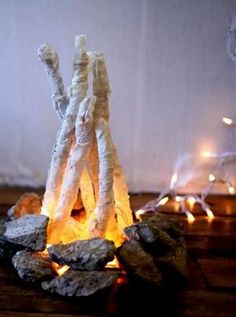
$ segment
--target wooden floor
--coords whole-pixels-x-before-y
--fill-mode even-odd
[[[0,264],[0,316],[35,317],[48,316],[52,317],[93,316],[163,316],[219,317],[236,316],[236,197],[215,196],[209,198],[209,202],[217,217],[210,223],[200,210],[196,210],[196,222],[189,224],[179,212],[174,204],[164,207],[162,211],[178,217],[184,224],[186,238],[188,246],[189,282],[181,289],[174,287],[159,290],[150,286],[126,285],[118,288],[113,292],[104,293],[89,299],[69,299],[51,295],[34,286],[19,280],[15,272],[9,264]],[[3,218],[8,207],[12,205],[25,190],[13,189],[0,189],[0,214]],[[137,209],[149,200],[155,197],[154,195],[131,195],[132,208]]]

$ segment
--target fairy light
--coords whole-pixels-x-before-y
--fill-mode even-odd
[[[235,190],[232,184],[228,184],[228,191],[232,196],[235,192]]]
[[[178,194],[175,198],[175,201],[179,203],[180,202],[184,199],[183,198],[182,196],[178,196]]]
[[[234,124],[233,120],[227,117],[223,117],[222,120],[225,124],[230,126]]]
[[[169,197],[164,197],[157,203],[156,207],[160,206],[164,206],[169,200]]]
[[[213,158],[217,157],[217,154],[213,152],[207,151],[201,151],[200,154],[202,157],[209,158]]]
[[[214,215],[212,211],[209,207],[207,207],[204,209],[209,219],[212,220],[214,217]]]
[[[191,196],[187,198],[187,202],[189,206],[189,208],[192,212],[194,206],[196,202],[196,198],[195,198],[192,196]]]
[[[216,179],[216,178],[213,174],[209,174],[208,178],[210,182],[214,182]]]
[[[187,210],[186,209],[185,213],[187,217],[189,223],[193,223],[195,220],[195,218],[192,213]]]
[[[177,195],[176,190],[177,186],[176,186],[179,179],[178,168],[172,175],[169,184],[169,188],[164,190],[159,196],[155,202],[153,202],[153,207],[157,208],[164,205],[168,202],[169,198],[173,199],[179,205],[175,204],[175,210],[180,210],[184,214],[185,214],[190,224],[192,222],[196,219],[191,212],[192,212],[196,203],[201,206],[201,208],[206,214],[209,220],[213,220],[214,216],[213,212],[205,201],[210,192],[216,184],[227,185],[228,191],[231,195],[235,194],[235,189],[225,169],[225,165],[229,162],[235,161],[236,157],[236,151],[226,151],[221,153],[217,153],[205,150],[200,152],[200,156],[207,159],[213,159],[215,160],[214,164],[218,164],[218,167],[214,167],[219,169],[223,177],[218,178],[212,173],[208,173],[208,185],[204,188],[200,194],[196,194],[192,195],[189,194],[185,195]],[[227,117],[223,117],[222,120],[226,125],[236,128],[236,123],[231,119]],[[137,219],[141,214],[145,213],[145,209],[141,209],[136,212]],[[183,168],[183,166],[179,166],[179,167]],[[178,185],[182,183],[180,181]],[[150,204],[148,206],[150,209]]]
[[[142,209],[138,209],[140,210],[135,211],[135,214],[136,218],[140,220],[142,218],[140,216],[144,214],[146,211],[147,210]]]

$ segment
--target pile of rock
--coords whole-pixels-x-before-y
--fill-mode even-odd
[[[26,214],[25,210],[21,215],[18,207],[16,216],[14,216],[14,206],[11,210],[11,219],[0,222],[0,259],[10,259],[19,276],[26,281],[40,284],[44,290],[64,296],[89,296],[113,285],[120,276],[125,274],[128,282],[140,281],[160,286],[167,282],[175,283],[176,279],[187,279],[186,260],[187,256],[186,246],[180,224],[167,216],[154,212],[147,213],[141,216],[141,221],[125,228],[124,232],[127,240],[117,249],[113,242],[102,238],[94,238],[86,240],[80,240],[67,244],[56,244],[46,247],[47,237],[48,217],[38,214]],[[121,269],[109,269],[105,266],[116,257],[118,259]],[[60,277],[57,273],[55,267],[61,267],[66,265],[68,270]]]

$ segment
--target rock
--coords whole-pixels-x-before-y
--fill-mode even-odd
[[[160,272],[156,266],[154,259],[151,255],[144,250],[139,242],[135,240],[131,240],[124,242],[122,246],[118,250],[118,257],[126,270],[131,273],[131,274],[149,282],[153,283],[157,285],[160,285],[162,277]]]
[[[142,221],[151,225],[157,227],[162,230],[167,232],[170,236],[172,238],[176,240],[177,239],[182,236],[183,236],[183,224],[178,221],[172,217],[156,212],[148,212],[141,215],[140,216],[140,217]]]
[[[177,243],[176,247],[173,249],[166,255],[157,259],[157,264],[160,269],[165,277],[173,276],[174,275],[181,278],[186,279],[188,278],[187,259],[187,247],[184,238],[180,238]]]
[[[27,214],[32,214],[39,215],[41,210],[42,202],[41,198],[35,193],[31,192],[33,193],[24,193],[20,198],[15,205],[8,210],[8,216],[12,219],[17,219]]]
[[[47,249],[52,260],[53,261],[59,264],[65,264],[77,270],[94,270],[99,269],[104,267],[107,262],[113,260],[116,250],[115,246],[113,242],[106,239],[100,238],[93,238],[86,240],[80,240],[67,244],[56,244],[51,246]]]
[[[25,246],[37,251],[41,251],[45,249],[47,240],[47,227],[49,219],[47,216],[41,215],[26,215],[18,219],[10,221],[6,223],[6,230],[4,236],[8,241],[13,243]]]
[[[129,239],[134,239],[138,241],[142,244],[145,249],[145,246],[147,250],[154,251],[156,255],[157,254],[162,255],[164,252],[164,254],[171,249],[175,247],[176,243],[176,242],[168,233],[161,229],[160,229],[158,224],[154,222],[147,222],[143,221],[145,222],[139,222],[124,229],[125,234],[128,238]]]
[[[48,282],[44,282],[41,284],[43,289],[48,291],[54,293],[64,296],[75,296],[80,297],[93,295],[99,291],[112,286],[115,281],[118,277],[117,273],[113,271],[79,271],[69,270],[61,276],[59,276]]]
[[[182,229],[182,224],[168,215],[161,214],[157,212],[150,213],[146,213],[140,216],[143,221],[124,229],[125,233],[129,238],[138,240],[144,246],[145,250],[149,250],[153,257],[159,270],[160,270],[164,279],[175,278],[182,278],[186,279],[188,275],[187,268],[187,249]]]
[[[13,256],[12,261],[14,267],[18,273],[19,277],[24,280],[28,282],[41,282],[45,280],[52,279],[54,275],[54,271],[52,269],[51,265],[51,261],[48,255],[38,252],[32,252],[24,250],[18,252]]]
[[[6,260],[11,259],[14,254],[22,248],[18,245],[16,245],[6,240],[6,239],[4,236],[4,235],[6,228],[6,224],[7,220],[3,219],[1,220],[0,221],[0,260]]]

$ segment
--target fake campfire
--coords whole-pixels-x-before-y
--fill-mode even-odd
[[[8,212],[9,218],[0,224],[0,258],[12,258],[12,263],[21,278],[27,281],[39,283],[44,290],[66,296],[88,296],[120,282],[120,277],[128,283],[135,279],[157,285],[180,278],[186,279],[186,247],[180,224],[159,213],[154,209],[147,211],[136,219],[131,210],[126,182],[111,135],[109,124],[108,104],[110,91],[109,82],[103,54],[86,51],[86,37],[82,35],[76,37],[72,82],[67,95],[64,89],[63,81],[59,69],[59,57],[50,44],[43,44],[38,51],[39,57],[44,64],[51,83],[53,104],[57,114],[62,121],[53,150],[43,201],[34,193],[26,193],[20,199]],[[89,71],[93,76],[93,94],[88,97]]]

